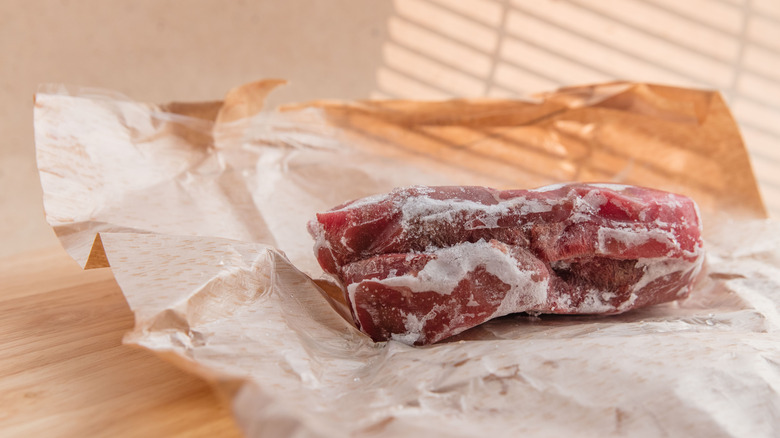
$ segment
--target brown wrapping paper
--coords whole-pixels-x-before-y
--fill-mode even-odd
[[[642,84],[616,83],[563,89],[518,102],[497,100],[317,102],[288,106],[272,113],[260,111],[265,96],[282,81],[260,81],[232,90],[223,103],[148,105],[96,90],[46,86],[36,96],[35,119],[36,145],[47,217],[67,251],[85,268],[110,265],[136,317],[136,327],[125,340],[153,350],[230,391],[237,420],[248,436],[476,436],[557,435],[692,436],[773,436],[780,417],[780,335],[780,226],[766,217],[738,129],[719,93]],[[304,225],[315,213],[354,198],[413,184],[470,184],[523,188],[570,180],[616,182],[651,186],[692,196],[702,208],[709,255],[707,272],[689,299],[610,317],[512,316],[492,321],[441,344],[418,349],[393,342],[374,344],[341,316],[338,295],[317,266]]]

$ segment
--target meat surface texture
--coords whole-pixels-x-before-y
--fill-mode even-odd
[[[610,314],[687,297],[705,256],[701,239],[701,223],[696,204],[687,197],[647,188],[609,184],[562,184],[531,190],[499,190],[482,187],[433,187],[415,186],[353,201],[320,214],[308,224],[315,241],[315,253],[322,268],[340,280],[357,326],[375,341],[395,340],[418,345],[433,343],[500,316],[518,312],[564,314]]]

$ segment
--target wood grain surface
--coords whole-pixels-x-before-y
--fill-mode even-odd
[[[125,436],[164,437],[186,436],[237,437],[240,433],[231,417],[227,401],[216,395],[206,383],[166,362],[147,351],[122,344],[122,335],[133,326],[133,317],[109,268],[83,272],[60,247],[0,259],[0,436],[121,437]]]

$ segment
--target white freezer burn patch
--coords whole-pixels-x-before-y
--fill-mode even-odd
[[[435,221],[440,220],[453,221],[457,215],[464,212],[472,213],[485,225],[475,228],[497,228],[499,219],[507,214],[514,213],[521,215],[526,215],[532,213],[542,213],[551,211],[553,207],[565,201],[560,199],[530,199],[521,196],[500,201],[496,204],[489,205],[467,200],[439,200],[430,198],[426,196],[414,196],[405,200],[401,206],[402,218],[401,224],[405,231],[413,227],[416,221]]]
[[[536,271],[522,269],[515,258],[486,241],[481,240],[475,243],[467,242],[435,250],[436,258],[428,262],[416,276],[411,274],[372,280],[389,287],[404,287],[414,292],[423,292],[432,291],[445,295],[451,294],[457,285],[470,273],[481,267],[510,287],[504,302],[512,301],[525,303],[530,306],[543,305],[547,299],[547,281],[537,281],[532,278]]]

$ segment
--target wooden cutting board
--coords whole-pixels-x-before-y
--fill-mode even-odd
[[[178,436],[239,437],[240,433],[230,415],[228,404],[211,390],[207,384],[140,348],[122,345],[122,335],[133,326],[133,317],[109,268],[84,271],[60,247],[0,259],[0,436],[36,437],[41,436],[89,437],[110,436],[174,437]]]

